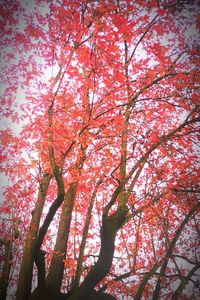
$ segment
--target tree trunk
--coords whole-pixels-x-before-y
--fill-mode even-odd
[[[12,255],[12,240],[8,240],[4,239],[0,241],[2,242],[0,243],[4,244],[5,248],[4,262],[3,267],[2,274],[0,280],[0,299],[5,300],[6,300],[7,289],[9,282],[9,278],[11,265]]]
[[[38,288],[40,289],[45,288],[45,274],[46,276],[45,267],[45,251],[41,249],[42,244],[45,236],[50,225],[59,207],[60,207],[64,200],[65,192],[63,187],[62,191],[58,190],[58,194],[56,199],[52,204],[41,227],[40,228],[36,241],[34,249],[34,253],[33,257],[38,270]]]
[[[68,300],[78,300],[93,299],[94,296],[94,288],[108,273],[112,264],[113,257],[115,248],[114,244],[116,235],[118,231],[123,224],[127,213],[127,208],[118,207],[115,213],[110,216],[107,215],[104,210],[102,221],[101,232],[101,246],[99,256],[97,261],[93,267],[90,270],[83,282],[80,286]],[[94,298],[95,300],[99,298]]]
[[[69,186],[67,193],[65,194],[64,203],[61,215],[58,229],[57,234],[56,244],[54,249],[54,253],[51,262],[49,273],[47,277],[45,282],[47,287],[54,290],[54,291],[59,292],[61,288],[64,269],[64,264],[63,260],[66,256],[67,245],[70,229],[72,213],[78,185],[78,179],[81,174],[82,167],[86,157],[85,154],[86,148],[81,146],[80,150],[81,150],[77,158],[74,169],[74,180]]]
[[[49,184],[50,181],[52,177],[50,174],[45,174],[42,179],[39,189],[39,192],[35,208],[32,214],[32,218],[29,230],[28,232],[22,260],[19,276],[17,288],[16,300],[27,300],[31,292],[32,277],[33,269],[33,256],[35,244],[35,242],[37,235],[39,227],[40,220],[42,213]]]
[[[63,259],[64,259],[66,255],[66,251],[70,228],[72,212],[78,184],[77,180],[76,182],[71,183],[65,196],[65,198],[60,219],[59,225],[56,242],[54,250],[54,252],[51,263],[49,273],[46,280],[46,285],[50,288],[57,292],[59,292],[62,284],[62,281],[64,269],[64,264]]]
[[[74,284],[73,286],[73,290],[76,290],[78,287],[80,282],[80,278],[82,273],[82,268],[84,252],[87,238],[89,227],[92,215],[92,211],[97,192],[99,186],[102,182],[100,179],[92,194],[89,205],[85,222],[82,238],[80,246],[79,254],[76,271]]]

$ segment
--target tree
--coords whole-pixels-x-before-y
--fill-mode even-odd
[[[21,220],[19,226],[21,237],[13,241],[18,251],[12,253],[16,258],[10,283],[17,286],[16,299],[120,299],[125,296],[136,299],[174,299],[178,296],[198,297],[198,271],[199,267],[198,246],[199,233],[198,226],[199,199],[198,172],[199,75],[199,28],[198,17],[199,9],[196,2],[184,1],[105,1],[57,1],[35,0],[30,2],[20,1],[2,1],[2,50],[3,94],[1,112],[4,121],[20,124],[18,132],[11,127],[1,130],[2,156],[1,170],[10,178],[10,185],[5,188],[2,212],[5,218],[11,216]]]

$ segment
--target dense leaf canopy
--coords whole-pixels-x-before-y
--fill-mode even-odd
[[[110,293],[117,299],[197,299],[200,294],[198,272],[200,266],[198,217],[199,203],[199,189],[198,182],[200,86],[199,17],[200,10],[196,1],[154,0],[149,1],[89,0],[74,1],[58,0],[2,1],[0,5],[2,94],[0,111],[1,117],[1,170],[9,180],[4,189],[4,201],[1,208],[2,220],[1,234],[2,256],[10,268],[2,268],[1,294],[7,289],[8,299],[15,299],[17,286],[17,300],[26,300],[33,290],[32,299],[48,299],[42,293],[48,289],[58,294],[62,291],[64,299],[97,299],[96,291]],[[12,257],[7,256],[12,250]]]

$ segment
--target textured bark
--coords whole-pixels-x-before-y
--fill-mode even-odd
[[[5,251],[3,268],[0,280],[0,299],[5,300],[6,300],[7,289],[9,282],[9,278],[11,265],[12,255],[12,240],[8,240],[4,239],[0,241],[5,247]]]
[[[76,182],[71,183],[67,192],[65,196],[62,212],[60,219],[57,236],[54,252],[51,263],[50,268],[50,270],[46,280],[46,283],[48,287],[53,289],[58,292],[59,292],[61,287],[64,269],[64,264],[63,259],[64,259],[66,255],[66,251],[70,228],[72,212],[78,184],[77,180]]]
[[[47,192],[49,185],[50,180],[52,176],[48,174],[45,174],[42,179],[39,189],[39,192],[36,204],[35,203],[35,208],[32,214],[32,218],[30,226],[28,232],[22,260],[20,271],[17,288],[16,300],[27,300],[31,292],[32,275],[33,269],[33,256],[35,244],[35,242],[37,235],[39,227],[40,220],[44,205]]]

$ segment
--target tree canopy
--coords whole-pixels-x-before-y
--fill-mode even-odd
[[[200,295],[198,284],[200,263],[199,250],[199,139],[200,83],[199,10],[198,1],[153,0],[149,1],[113,0],[84,0],[78,1],[58,0],[4,1],[0,3],[2,93],[0,113],[1,117],[1,170],[8,179],[8,184],[4,186],[1,220],[2,272],[0,284],[1,298],[22,300],[47,299],[67,299],[71,300],[98,299],[197,299]]]

